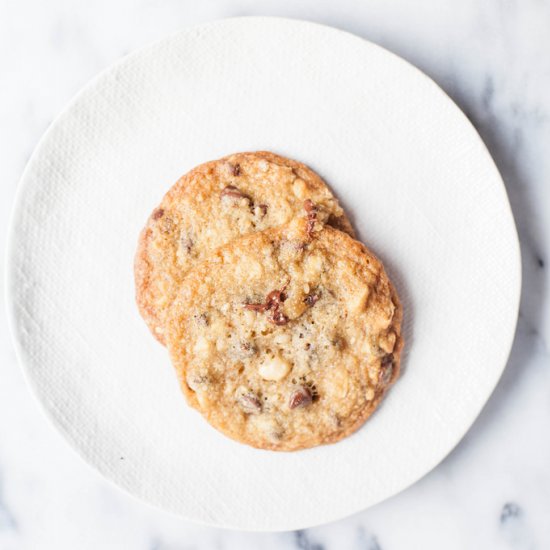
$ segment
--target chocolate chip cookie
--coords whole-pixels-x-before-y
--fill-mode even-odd
[[[164,344],[164,326],[166,313],[173,301],[181,281],[190,267],[207,256],[211,251],[237,237],[283,224],[302,212],[303,202],[309,199],[317,205],[319,219],[352,235],[351,225],[336,200],[320,177],[303,164],[266,152],[235,154],[197,167],[180,179],[167,193],[158,207],[154,210],[140,236],[135,262],[136,299],[142,316],[156,338]]]
[[[258,448],[290,451],[338,441],[358,429],[377,407],[388,388],[398,376],[402,343],[400,331],[402,313],[398,297],[379,260],[361,244],[345,233],[320,223],[318,206],[312,201],[305,200],[306,216],[296,218],[287,224],[237,239],[216,250],[208,259],[195,265],[183,280],[167,321],[165,334],[168,348],[188,402],[202,413],[210,424],[231,438]]]

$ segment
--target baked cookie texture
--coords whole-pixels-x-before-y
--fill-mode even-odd
[[[290,451],[338,441],[358,429],[375,410],[385,393],[398,376],[402,343],[400,332],[402,313],[398,297],[379,260],[363,245],[346,234],[318,221],[316,206],[306,201],[307,218],[298,217],[287,224],[237,239],[214,251],[208,259],[197,264],[180,283],[180,288],[167,320],[165,336],[172,361],[189,404],[198,409],[210,424],[233,439],[263,449]]]
[[[153,334],[161,343],[165,343],[164,327],[167,313],[188,270],[218,247],[240,236],[285,224],[298,215],[302,215],[304,201],[309,199],[317,205],[319,220],[353,235],[353,229],[338,202],[318,175],[301,163],[266,152],[236,154],[198,166],[180,179],[167,193],[149,218],[140,236],[134,267],[137,303],[140,312]]]

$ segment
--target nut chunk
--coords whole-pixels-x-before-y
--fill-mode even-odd
[[[291,369],[290,364],[286,361],[277,356],[273,358],[269,359],[259,367],[259,373],[261,377],[265,380],[274,381],[279,381],[285,377]]]

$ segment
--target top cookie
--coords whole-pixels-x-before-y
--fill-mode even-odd
[[[153,334],[161,343],[165,343],[164,326],[168,309],[173,302],[182,279],[193,264],[203,259],[218,247],[242,235],[285,224],[295,216],[303,214],[303,204],[306,199],[312,200],[318,207],[318,219],[353,235],[352,227],[337,201],[321,178],[303,164],[266,152],[235,154],[197,167],[183,177],[167,192],[158,208],[154,210],[140,236],[135,262],[136,298],[140,312]]]
[[[398,375],[402,343],[400,335],[401,309],[397,295],[379,261],[361,244],[342,232],[315,222],[315,206],[307,203],[308,219],[297,218],[286,225],[236,239],[214,252],[209,259],[195,266],[183,281],[166,326],[167,345],[188,402],[200,411],[213,426],[234,439],[263,449],[294,450],[337,441],[359,428],[377,406],[389,386]]]

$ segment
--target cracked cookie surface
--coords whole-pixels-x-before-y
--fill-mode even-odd
[[[321,178],[303,164],[268,152],[235,154],[197,167],[181,178],[168,192],[149,218],[140,236],[134,266],[137,302],[141,314],[153,334],[161,343],[165,343],[164,326],[167,312],[174,299],[181,280],[192,266],[203,259],[214,249],[240,236],[287,223],[295,216],[303,214],[303,204],[308,198],[318,206],[318,219],[353,235],[353,230],[342,209]]]
[[[296,218],[288,224],[240,238],[219,249],[207,260],[196,265],[183,281],[166,326],[167,345],[188,402],[202,413],[210,424],[233,439],[264,449],[294,450],[337,441],[359,428],[376,408],[388,388],[398,376],[402,342],[400,334],[401,308],[397,295],[381,264],[363,245],[344,233],[310,219]]]

